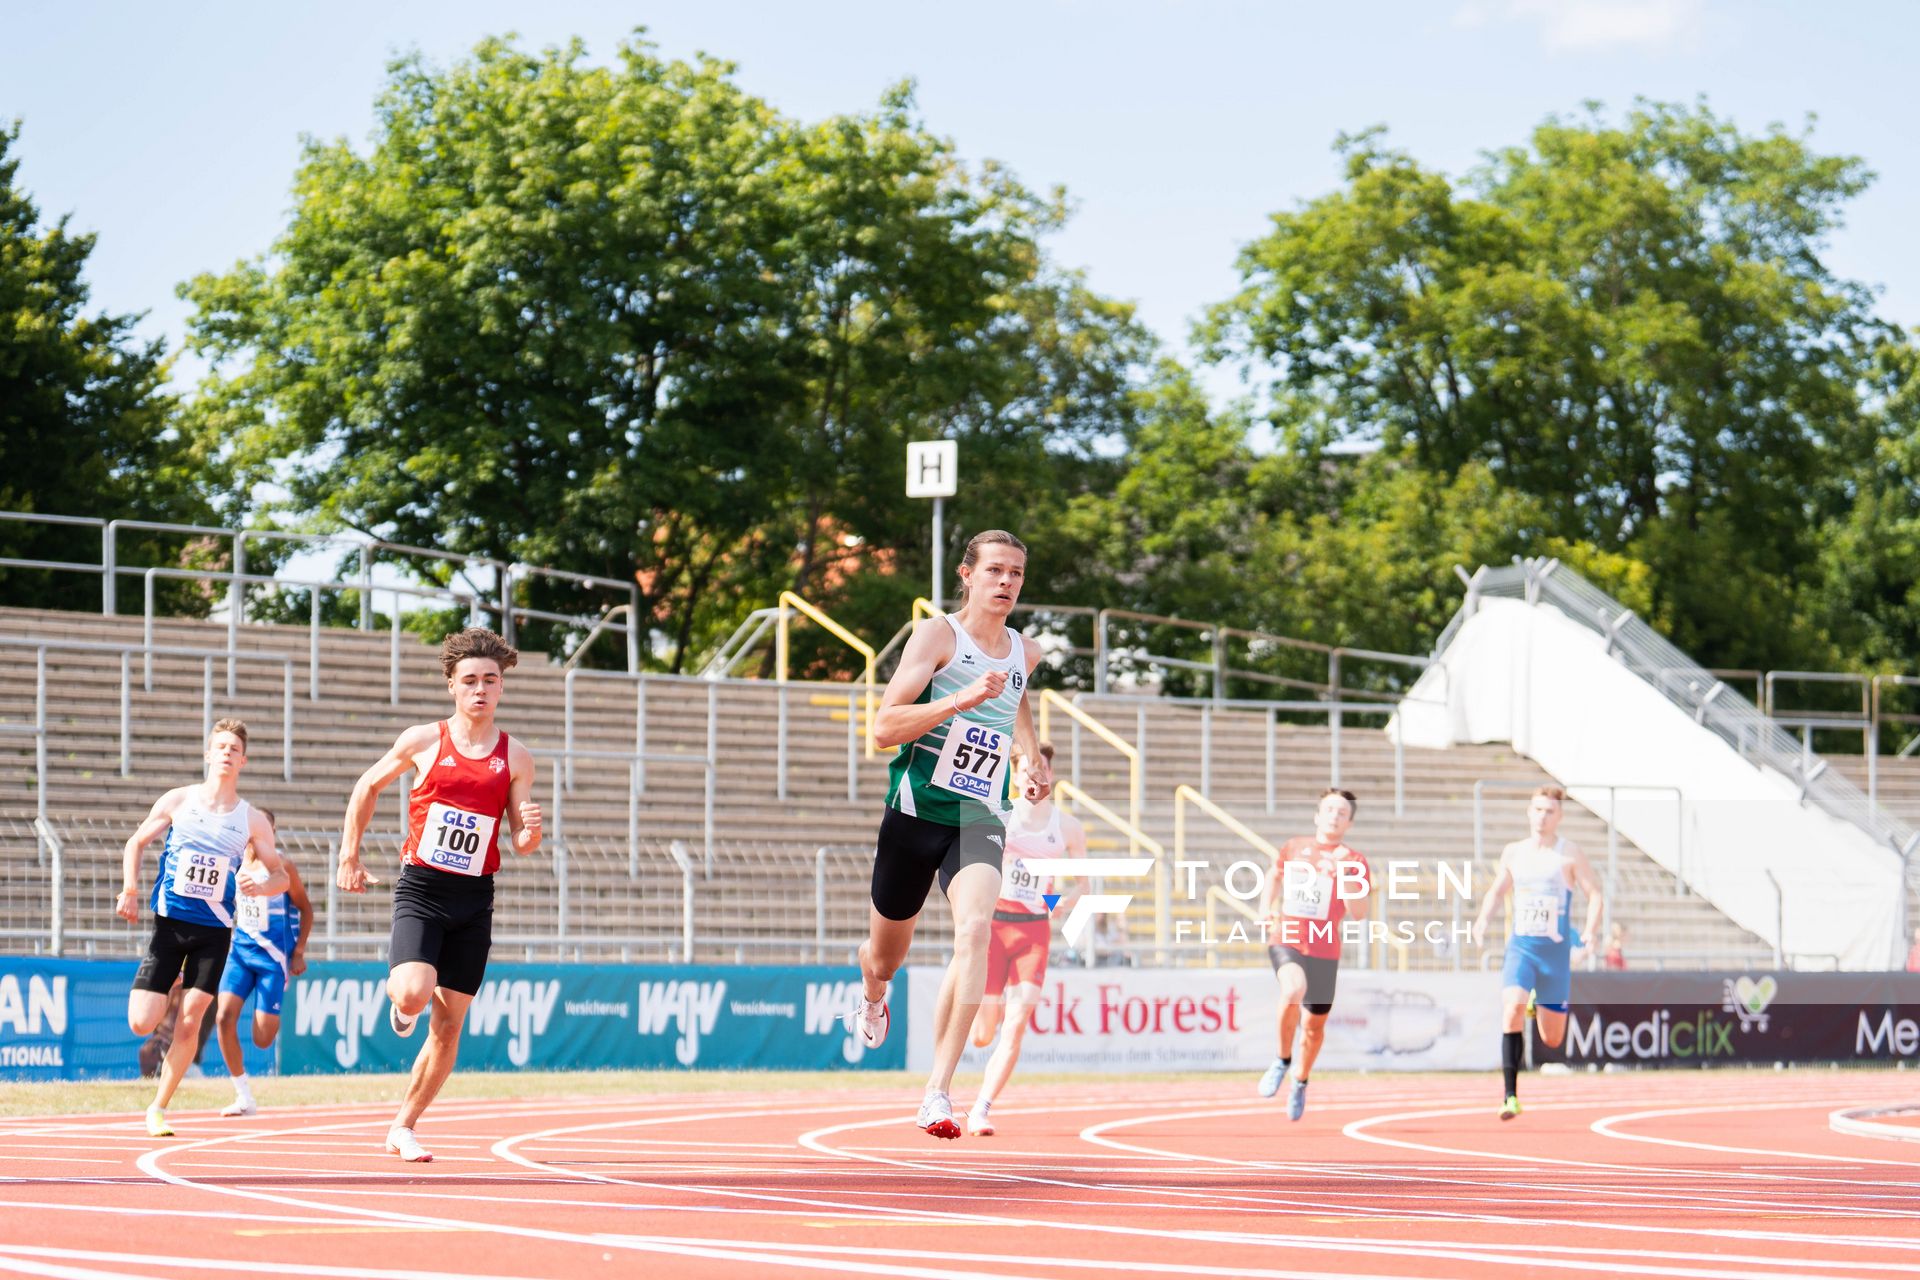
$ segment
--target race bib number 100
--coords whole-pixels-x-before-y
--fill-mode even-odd
[[[465,811],[440,803],[429,805],[423,832],[416,855],[422,863],[456,874],[478,876],[483,874],[488,854],[494,843],[498,819]]]
[[[212,902],[224,902],[228,878],[232,872],[229,859],[221,854],[183,850],[175,865],[172,880],[172,891],[178,898]]]
[[[1514,931],[1518,936],[1561,940],[1557,925],[1559,910],[1559,894],[1530,894],[1517,899],[1514,917]]]
[[[932,784],[952,793],[995,805],[1001,793],[1000,781],[1005,771],[1011,734],[956,717],[950,722],[943,747],[932,775]]]

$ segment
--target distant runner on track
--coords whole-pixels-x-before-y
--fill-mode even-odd
[[[467,1009],[480,989],[490,951],[492,911],[501,822],[509,824],[515,854],[532,854],[542,840],[542,810],[531,798],[536,768],[531,751],[496,726],[495,713],[504,693],[504,673],[517,663],[518,652],[490,630],[472,628],[446,636],[440,654],[455,708],[448,720],[410,727],[357,782],[348,805],[337,874],[338,888],[360,894],[371,883],[359,851],[380,791],[411,769],[418,780],[411,794],[402,872],[394,892],[388,983],[391,1027],[403,1038],[412,1035],[420,1015],[431,1006],[429,1034],[413,1066],[406,1094],[386,1138],[386,1151],[412,1163],[433,1160],[414,1134],[414,1126],[441,1089],[454,1066]]]
[[[991,1136],[994,1132],[990,1109],[1008,1083],[1018,1062],[1030,1014],[1039,1001],[1046,976],[1051,940],[1051,914],[1057,909],[1069,909],[1077,893],[1049,907],[1046,899],[1054,889],[1049,877],[1035,876],[1024,860],[1086,856],[1086,836],[1081,823],[1044,795],[1036,799],[1035,771],[1028,758],[1016,752],[1013,808],[1007,819],[1006,857],[1000,894],[994,910],[984,1001],[973,1023],[972,1040],[977,1047],[992,1043],[997,1030],[999,1042],[986,1067],[984,1081],[967,1118],[969,1136]],[[1054,750],[1051,743],[1041,742],[1038,749],[1050,771]]]
[[[305,949],[314,915],[308,892],[291,860],[281,857],[288,882],[286,892],[269,896],[244,896],[239,899],[228,960],[220,981],[215,1013],[220,1049],[235,1089],[235,1100],[220,1113],[228,1117],[249,1116],[257,1110],[238,1033],[239,1019],[250,996],[254,1003],[251,1036],[257,1048],[270,1048],[277,1036],[287,984],[306,970]],[[248,844],[243,870],[259,866],[254,845]],[[272,828],[274,813],[263,808],[259,810]]]
[[[852,1015],[864,1045],[877,1048],[891,1025],[886,984],[904,963],[918,919],[937,876],[954,921],[953,957],[940,990],[933,1025],[933,1067],[915,1124],[936,1138],[958,1138],[962,1130],[952,1115],[951,1081],[985,990],[993,905],[1000,892],[1009,759],[1016,749],[1035,762],[1035,799],[1051,792],[1051,771],[1040,756],[1028,698],[1030,675],[1041,660],[1041,650],[1007,624],[1024,582],[1026,546],[1010,533],[993,529],[974,536],[959,565],[965,600],[960,611],[916,624],[873,722],[875,743],[901,748],[891,765],[889,790],[877,839],[871,887],[870,935],[859,951],[864,993]]]
[[[175,980],[184,976],[184,990],[173,1038],[162,1063],[156,1095],[145,1116],[147,1132],[154,1137],[174,1136],[165,1112],[200,1045],[200,1031],[226,966],[237,901],[282,892],[289,882],[274,845],[273,829],[264,814],[238,795],[238,776],[246,764],[247,730],[242,720],[227,718],[214,724],[205,748],[206,778],[202,783],[168,791],[160,797],[123,849],[123,886],[115,905],[116,914],[133,924],[139,917],[139,865],[146,845],[163,833],[167,835],[150,901],[156,919],[129,996],[128,1023],[135,1036],[150,1036],[163,1018]],[[258,861],[258,873],[241,874],[243,856],[250,843]]]
[[[1578,887],[1588,898],[1584,937],[1596,938],[1605,905],[1603,888],[1580,847],[1557,834],[1564,812],[1564,790],[1550,786],[1537,789],[1527,808],[1531,837],[1507,845],[1502,853],[1498,873],[1473,923],[1473,941],[1482,947],[1492,914],[1510,891],[1515,900],[1502,974],[1503,1029],[1502,1065],[1505,1094],[1499,1118],[1510,1121],[1522,1112],[1517,1093],[1518,1074],[1525,1059],[1524,1032],[1527,1018],[1534,1015],[1543,1043],[1556,1048],[1564,1041],[1569,1010],[1574,934],[1569,921],[1573,888]]]
[[[1352,791],[1329,787],[1315,806],[1315,836],[1293,838],[1281,847],[1269,870],[1263,897],[1263,917],[1269,921],[1269,957],[1280,985],[1277,1055],[1256,1086],[1261,1097],[1273,1097],[1289,1075],[1288,1115],[1295,1122],[1303,1117],[1311,1072],[1323,1045],[1326,1021],[1334,1003],[1343,938],[1342,924],[1349,915],[1364,918],[1371,885],[1367,859],[1343,842],[1357,812],[1357,799]],[[1294,1061],[1295,1034],[1301,1030],[1303,1004],[1305,1015],[1297,1066]]]

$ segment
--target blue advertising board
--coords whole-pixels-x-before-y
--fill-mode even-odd
[[[11,1081],[139,1078],[142,1038],[134,1035],[127,1024],[128,994],[138,964],[132,960],[98,960],[0,956],[0,1080]],[[264,1074],[273,1071],[273,1051],[255,1049],[243,1021],[241,1037],[249,1073]],[[201,1055],[206,1074],[219,1078],[227,1075],[216,1044],[209,1042]]]
[[[858,993],[858,978],[845,967],[781,966],[762,967],[517,964],[493,964],[468,1010],[460,1052],[462,1070],[659,1068],[756,1069],[885,1069],[905,1066],[904,1009],[896,1010],[893,1033],[879,1050],[867,1051],[843,1021]],[[420,1032],[403,1041],[389,1027],[383,963],[315,963],[290,989],[282,1034],[282,1072],[406,1071],[418,1052]]]

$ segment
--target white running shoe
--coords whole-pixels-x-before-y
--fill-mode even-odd
[[[929,1089],[924,1096],[916,1122],[917,1127],[932,1136],[944,1139],[958,1139],[963,1131],[953,1118],[951,1101],[947,1093]]]
[[[989,1100],[982,1099],[976,1101],[968,1114],[967,1131],[969,1136],[981,1137],[994,1135],[995,1129],[990,1119],[990,1109],[993,1103]]]
[[[168,1121],[164,1110],[156,1104],[150,1105],[145,1114],[145,1122],[148,1135],[156,1138],[176,1136]]]
[[[386,1153],[398,1155],[404,1162],[431,1162],[434,1158],[432,1154],[421,1146],[412,1129],[408,1127],[395,1126],[389,1129],[386,1141]]]
[[[886,1039],[890,1029],[890,1009],[884,997],[879,1001],[870,1001],[862,997],[849,1015],[863,1045],[868,1049],[878,1048]]]
[[[244,1117],[254,1115],[257,1110],[257,1104],[251,1096],[240,1096],[226,1106],[220,1113],[222,1117]]]
[[[389,1022],[393,1031],[401,1038],[408,1038],[413,1034],[418,1022],[418,1015],[411,1017],[403,1016],[395,1004],[390,1004],[389,1011]]]

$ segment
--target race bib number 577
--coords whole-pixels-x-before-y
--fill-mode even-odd
[[[493,848],[498,818],[473,813],[440,803],[432,803],[428,809],[425,825],[416,855],[423,863],[451,873],[472,876],[483,875],[488,853]]]
[[[993,805],[1000,794],[1000,782],[1006,767],[1011,734],[956,717],[950,722],[944,744],[932,776],[933,785],[958,795],[966,796]]]

